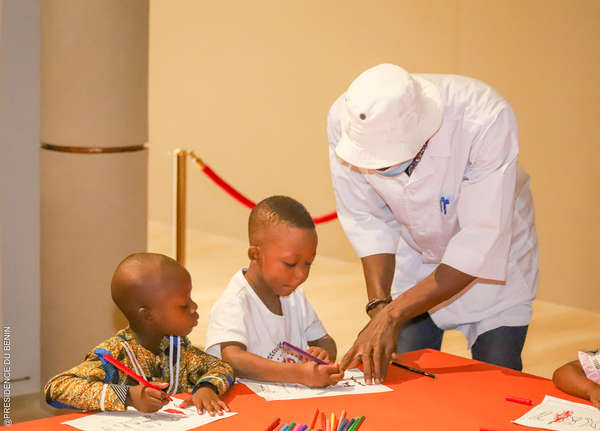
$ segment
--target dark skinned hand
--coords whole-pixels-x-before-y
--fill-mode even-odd
[[[145,413],[151,413],[157,411],[169,402],[168,396],[164,391],[160,391],[140,384],[134,386],[130,386],[128,391],[126,404],[134,407],[139,411]],[[154,385],[162,389],[167,387],[169,383],[153,382]]]
[[[402,326],[389,315],[389,308],[385,307],[378,312],[366,326],[362,329],[352,347],[345,355],[340,363],[340,367],[344,370],[355,367],[362,363],[363,367],[365,382],[368,384],[377,383],[382,383],[386,376],[388,366],[396,347],[396,342]]]

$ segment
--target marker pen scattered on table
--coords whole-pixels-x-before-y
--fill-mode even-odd
[[[272,431],[278,426],[280,422],[280,418],[276,418],[267,428],[266,431]]]
[[[355,421],[353,426],[349,428],[349,431],[354,431],[358,430],[364,420],[364,418],[366,417],[362,416]]]
[[[399,367],[412,372],[415,373],[435,379],[436,377],[435,375],[424,371],[392,361],[392,365]]]
[[[526,405],[533,405],[533,404],[532,400],[518,397],[512,396],[507,396],[505,397],[506,401],[509,401]]]
[[[338,431],[342,431],[345,427],[348,421],[347,417],[346,419],[345,417],[340,424],[337,430]]]
[[[313,430],[316,424],[319,414],[319,410],[317,407],[313,416],[313,418],[310,424],[310,429]]]
[[[347,422],[346,426],[343,431],[347,431],[351,428],[355,421],[354,417],[353,419],[352,419],[348,422]]]

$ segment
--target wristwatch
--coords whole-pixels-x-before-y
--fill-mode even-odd
[[[389,297],[383,298],[375,298],[370,300],[366,305],[365,310],[367,314],[373,309],[378,306],[382,304],[388,304],[392,302],[392,298],[388,296]]]

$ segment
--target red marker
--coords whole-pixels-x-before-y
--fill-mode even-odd
[[[278,426],[280,422],[280,418],[278,418],[274,420],[272,424],[267,427],[266,431],[272,431]]]
[[[509,401],[526,405],[533,405],[533,404],[532,400],[518,397],[511,396],[507,396],[504,398],[508,401]]]
[[[317,419],[319,415],[319,411],[318,407],[315,411],[313,418],[310,424],[310,429],[313,430],[317,421]]]
[[[108,353],[104,353],[103,358],[109,362],[121,371],[134,379],[145,386],[163,392],[164,390],[152,384],[145,379],[134,372],[129,368],[117,360]],[[167,397],[172,401],[172,399],[167,393]]]

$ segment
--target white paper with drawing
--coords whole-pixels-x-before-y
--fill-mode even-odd
[[[126,411],[122,412],[105,412],[94,414],[62,423],[84,431],[144,431],[148,430],[181,431],[192,429],[236,414],[235,412],[229,412],[225,413],[221,416],[216,415],[212,417],[205,412],[203,415],[198,415],[194,406],[184,409],[177,406],[181,403],[181,400],[172,401],[157,412],[153,413],[142,413],[131,407]]]
[[[521,417],[513,422],[522,425],[537,428],[560,431],[578,430],[579,431],[596,430],[600,429],[600,410],[592,406],[569,401],[546,395],[542,403],[533,408]]]
[[[303,385],[265,382],[247,379],[238,379],[238,381],[244,384],[254,392],[268,401],[323,397],[342,395],[363,394],[393,391],[389,387],[380,384],[366,385],[364,379],[363,372],[357,369],[345,370],[344,378],[334,386],[330,386],[325,388],[310,388]]]

